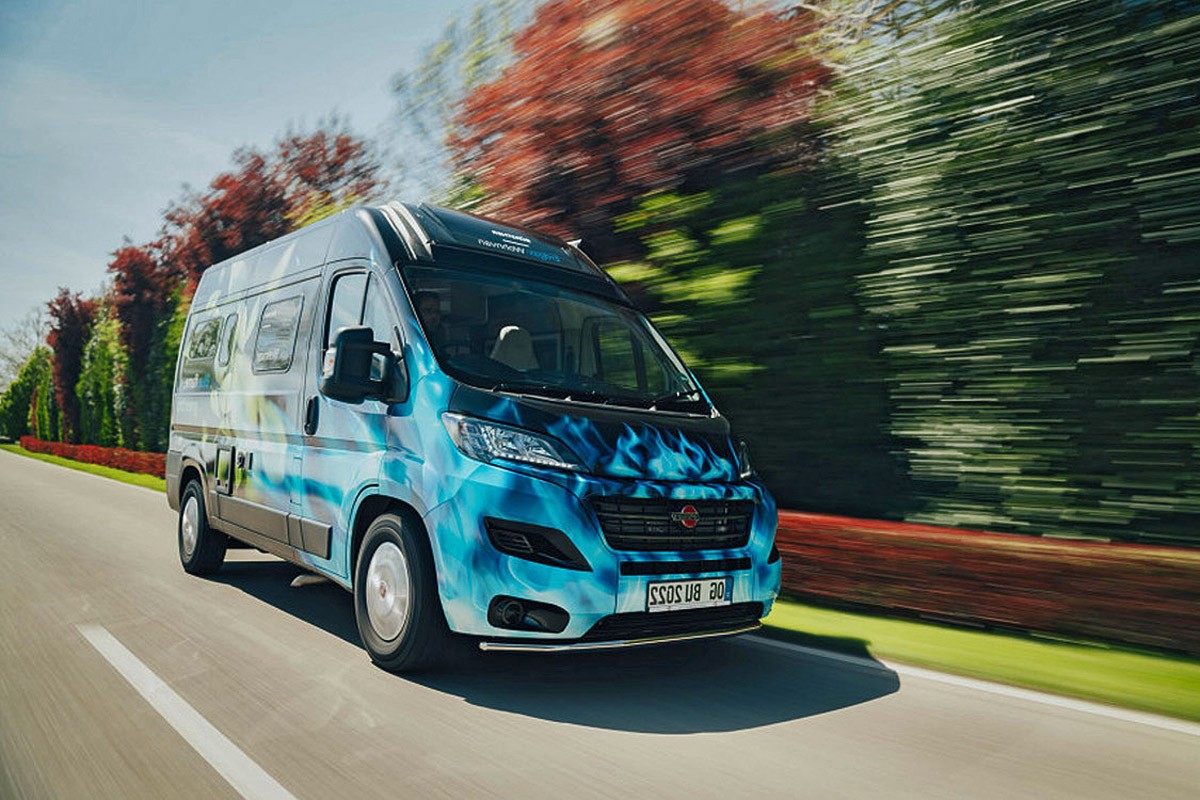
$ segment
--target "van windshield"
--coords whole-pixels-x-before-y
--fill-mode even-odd
[[[450,268],[407,267],[403,271],[412,290],[423,330],[444,370],[459,380],[482,388],[581,401],[706,413],[708,405],[686,369],[645,317],[636,311],[581,292],[521,277],[501,276]]]

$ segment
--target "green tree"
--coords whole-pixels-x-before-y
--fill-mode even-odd
[[[44,307],[39,304],[23,317],[14,321],[0,329],[0,392],[7,388],[26,364],[34,351],[43,344],[47,334]]]
[[[32,357],[34,368],[34,380],[31,390],[30,404],[27,411],[28,431],[33,437],[45,441],[56,441],[60,440],[61,424],[61,415],[55,396],[52,351],[48,348],[39,348]]]
[[[16,440],[23,436],[31,434],[32,410],[36,391],[43,383],[45,375],[49,374],[49,350],[43,345],[34,349],[20,366],[15,377],[0,397],[0,435]]]
[[[123,390],[125,385],[125,356],[120,344],[119,322],[109,305],[102,305],[99,310],[89,338],[84,347],[80,375],[76,388],[76,394],[80,403],[80,439],[84,443],[113,447],[122,446],[123,440],[120,422],[124,406]]]

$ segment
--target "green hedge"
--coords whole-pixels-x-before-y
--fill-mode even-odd
[[[920,509],[910,519],[1035,534],[1052,532],[1200,544],[1200,372],[1197,368],[1200,297],[1200,102],[1200,16],[1189,3],[1092,0],[979,3],[939,24],[936,37],[907,51],[844,110],[845,151],[874,190],[869,196],[867,266],[859,278],[861,300],[883,336],[895,437],[905,442]]]

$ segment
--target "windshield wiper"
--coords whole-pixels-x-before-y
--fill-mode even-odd
[[[619,399],[596,391],[566,387],[560,385],[501,381],[490,387],[494,391],[507,391],[512,392],[538,394],[568,401],[579,401],[596,402],[602,404],[611,404]]]
[[[560,393],[565,390],[561,387],[550,384],[528,383],[505,381],[499,381],[490,387],[492,391],[527,392],[556,392]]]
[[[657,406],[664,403],[684,401],[692,397],[699,399],[699,389],[677,391],[657,397],[647,403],[646,399],[633,396],[607,394],[596,390],[570,387],[554,384],[528,382],[498,381],[490,387],[492,391],[502,391],[540,395],[573,402],[590,402],[605,405],[618,405],[655,410]]]
[[[700,398],[700,392],[699,388],[693,388],[689,390],[682,390],[669,393],[654,398],[647,407],[652,410],[656,410],[659,405],[665,403],[683,401],[693,397],[698,401]]]

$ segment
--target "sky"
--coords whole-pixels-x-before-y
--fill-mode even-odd
[[[125,0],[0,0],[0,327],[5,327],[53,297],[61,285],[90,295],[103,286],[108,260],[126,236],[139,245],[156,237],[164,209],[189,185],[200,190],[231,165],[232,152],[243,145],[266,149],[291,126],[310,127],[336,111],[358,134],[375,137],[394,109],[389,87],[395,73],[415,66],[424,47],[436,40],[451,17],[463,16],[473,0],[439,0],[435,3],[388,0],[319,1],[207,0],[197,3],[160,3]]]

